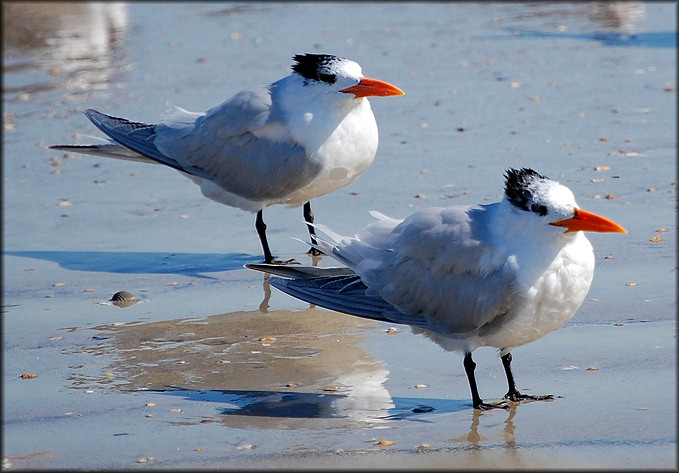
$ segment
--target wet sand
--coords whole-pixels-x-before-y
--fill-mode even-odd
[[[448,469],[676,468],[676,4],[626,4],[616,9],[592,3],[532,4],[278,4],[133,4],[98,7],[62,4],[36,7],[4,4],[3,177],[3,469],[237,468]],[[585,302],[571,321],[543,339],[513,351],[515,372],[521,391],[558,396],[553,401],[516,404],[508,411],[474,412],[460,354],[447,353],[407,328],[376,323],[308,306],[268,287],[264,277],[242,266],[262,260],[252,215],[205,200],[194,184],[169,169],[44,150],[47,144],[86,142],[99,135],[80,112],[87,107],[149,123],[169,104],[204,111],[251,83],[268,83],[287,74],[293,54],[326,51],[358,60],[365,74],[397,84],[407,95],[371,101],[380,127],[380,147],[374,165],[353,185],[312,202],[316,220],[348,234],[370,221],[369,209],[400,218],[422,207],[494,201],[500,199],[505,168],[529,166],[570,186],[582,208],[610,217],[628,229],[627,235],[590,235],[598,262],[594,282]],[[272,249],[280,257],[312,263],[298,239],[306,237],[300,209],[270,208],[265,213]],[[480,392],[485,401],[498,401],[507,389],[500,361],[492,349],[475,351]],[[114,306],[108,299],[123,289],[142,299],[129,307]],[[321,266],[337,264],[324,257]]]

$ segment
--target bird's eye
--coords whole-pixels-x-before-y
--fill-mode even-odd
[[[535,203],[531,205],[531,211],[538,214],[542,216],[546,215],[548,212],[546,206],[542,205],[539,205]]]

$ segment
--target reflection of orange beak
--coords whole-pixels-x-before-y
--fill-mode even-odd
[[[565,233],[579,231],[609,232],[628,233],[625,229],[612,221],[598,215],[579,209],[575,209],[575,215],[571,218],[551,223],[553,225],[567,228]]]
[[[341,90],[341,92],[354,94],[356,98],[371,96],[383,96],[402,95],[405,93],[398,88],[388,83],[376,79],[366,78],[362,78],[358,84]]]

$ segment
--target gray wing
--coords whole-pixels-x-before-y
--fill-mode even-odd
[[[121,145],[110,142],[97,145],[52,145],[47,148],[70,152],[79,153],[112,158],[140,162],[144,162],[156,164],[161,164],[157,161],[149,158]]]
[[[304,148],[295,141],[289,131],[281,113],[272,102],[267,86],[237,93],[234,97],[198,116],[193,122],[172,117],[159,123],[155,129],[154,145],[161,153],[174,159],[183,169],[192,174],[206,176],[222,188],[245,199],[260,200],[281,198],[310,183],[321,170],[321,165],[310,159]]]
[[[317,277],[297,279],[274,277],[269,279],[270,284],[282,291],[298,299],[329,309],[369,319],[409,325],[431,330],[432,328],[422,317],[412,317],[397,310],[372,291],[368,289],[358,276]]]
[[[92,109],[87,109],[83,112],[91,122],[109,138],[102,144],[80,145],[52,145],[47,148],[64,151],[80,153],[126,160],[164,164],[180,171],[185,171],[179,163],[162,153],[154,146],[153,141],[155,134],[155,126],[143,123],[133,122],[126,119],[110,116]]]
[[[354,238],[333,238],[330,254],[354,269],[368,287],[400,312],[422,320],[417,326],[428,326],[433,331],[448,335],[472,332],[504,315],[519,296],[514,287],[515,268],[506,254],[494,244],[488,231],[489,215],[496,208],[492,205],[473,207],[432,208],[419,211],[401,222],[377,215],[379,220],[365,228]]]
[[[126,119],[110,116],[92,109],[87,109],[83,112],[95,126],[115,142],[158,163],[164,164],[182,172],[190,172],[172,158],[160,152],[154,144],[156,134],[154,125],[135,122]],[[109,145],[108,149],[104,149],[100,146],[95,147],[103,152],[110,151],[116,152],[115,145]],[[111,156],[103,153],[100,155]],[[120,151],[119,154],[125,154]]]
[[[107,115],[92,109],[86,109],[85,114],[95,126],[111,139],[111,143],[104,145],[51,147],[57,149],[138,161],[152,160],[193,176],[213,182],[227,192],[252,201],[263,201],[282,198],[312,182],[321,170],[321,164],[309,159],[305,151],[291,136],[281,114],[273,104],[267,86],[239,93],[203,114],[191,112],[175,107],[165,112],[158,124],[145,124]],[[141,155],[126,152],[123,147]]]
[[[332,267],[332,268],[312,266],[306,266],[270,264],[245,264],[244,268],[256,270],[291,279],[307,279],[321,277],[350,276],[356,274],[350,268],[342,267]]]

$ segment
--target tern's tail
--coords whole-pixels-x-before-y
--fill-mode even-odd
[[[269,283],[286,294],[314,305],[360,317],[380,321],[386,321],[430,329],[423,317],[405,315],[385,301],[374,291],[368,289],[360,278],[349,268],[336,267],[330,268],[257,264],[246,264],[246,268],[266,272],[280,276],[269,278]]]
[[[355,274],[353,270],[345,267],[327,267],[288,265],[266,264],[244,264],[245,268],[256,270],[291,279],[309,279],[323,277],[352,276]]]
[[[245,268],[257,270],[283,277],[270,277],[269,282],[276,288],[294,297],[318,306],[375,320],[386,320],[382,312],[385,306],[384,301],[380,298],[366,298],[366,288],[360,279],[351,269],[339,267],[330,268],[265,264],[246,264]]]
[[[123,146],[111,142],[98,145],[54,145],[48,146],[48,148],[67,152],[78,153],[111,158],[134,161],[153,163],[158,164],[158,162],[138,153],[135,152]]]
[[[133,122],[125,119],[107,115],[92,109],[88,109],[83,112],[95,126],[110,138],[106,143],[97,145],[54,145],[47,148],[65,151],[135,161],[163,164],[171,167],[179,171],[187,172],[177,161],[160,152],[153,143],[156,135],[156,125]]]

